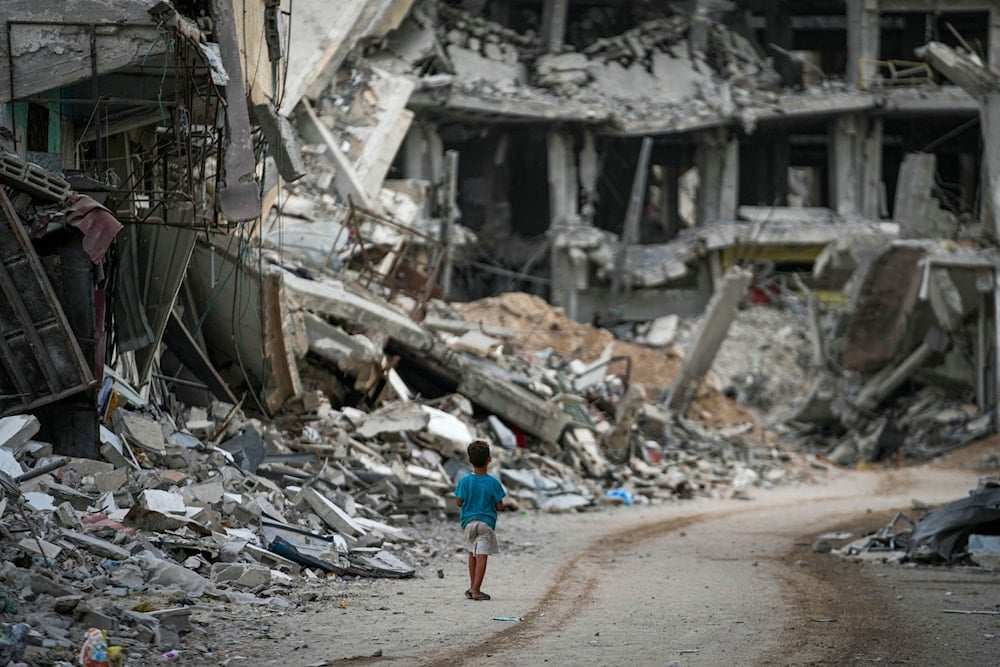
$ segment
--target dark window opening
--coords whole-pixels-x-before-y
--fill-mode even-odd
[[[28,103],[28,117],[26,137],[26,150],[33,152],[47,152],[49,145],[49,111],[47,107],[39,104]]]

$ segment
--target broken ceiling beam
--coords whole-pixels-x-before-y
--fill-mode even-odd
[[[414,83],[407,78],[373,68],[368,83],[368,92],[375,97],[372,113],[366,115],[363,126],[349,126],[345,128],[363,144],[355,164],[355,168],[363,188],[370,200],[375,201],[393,161],[406,136],[414,116],[406,107],[414,88]]]
[[[996,233],[1000,230],[1000,143],[996,140],[1000,129],[1000,76],[966,55],[938,42],[929,42],[925,48],[925,56],[932,66],[942,72],[947,78],[956,83],[978,101],[980,109],[980,125],[983,141],[983,153],[984,177],[981,190],[985,193],[983,219]]]
[[[411,97],[410,108],[420,111],[430,111],[455,117],[480,120],[491,119],[507,122],[560,121],[599,124],[611,120],[612,112],[599,106],[587,105],[571,100],[554,101],[539,99],[521,99],[513,97],[491,98],[455,90],[439,90],[419,90]]]
[[[316,97],[356,44],[361,31],[366,3],[355,0],[297,0],[292,17],[295,39],[290,42],[287,58],[288,66],[282,105],[278,112],[283,116],[290,117],[303,96]]]
[[[410,12],[415,0],[373,0],[366,2],[355,0],[296,0],[292,18],[295,37],[289,45],[287,74],[280,115],[290,119],[301,100],[315,100],[320,97],[348,55],[360,44],[366,44],[382,39],[390,32],[397,29]],[[332,22],[334,26],[324,31]]]
[[[56,294],[6,193],[0,188],[0,293],[3,297],[0,301],[0,415],[13,414],[51,403],[84,390],[94,384],[94,376]]]
[[[860,408],[866,410],[872,410],[876,408],[901,385],[904,381],[910,377],[935,354],[943,352],[947,349],[949,342],[947,335],[937,329],[931,329],[924,341],[899,364],[894,367],[888,367],[868,380],[859,392],[854,402]]]
[[[515,424],[536,437],[553,443],[568,423],[568,418],[557,405],[548,402],[520,386],[501,374],[492,371],[474,358],[456,353],[430,333],[414,323],[400,310],[370,295],[357,294],[347,288],[345,284],[329,279],[322,282],[307,280],[284,271],[284,285],[289,296],[296,305],[305,310],[324,315],[340,323],[363,327],[386,336],[391,347],[407,353],[408,362],[432,369],[435,374],[447,378],[459,393],[508,422]]]
[[[322,153],[335,167],[334,186],[338,193],[346,202],[349,198],[355,204],[369,210],[373,210],[373,200],[368,195],[364,184],[350,160],[344,153],[338,141],[329,128],[321,121],[308,101],[302,100],[302,112],[296,116],[297,128],[307,142],[327,147]]]
[[[254,106],[255,117],[268,143],[270,152],[277,165],[279,174],[286,182],[293,182],[305,175],[307,171],[299,149],[298,143],[288,119],[278,115],[270,102]]]
[[[418,326],[401,310],[367,294],[363,295],[350,290],[344,283],[336,280],[313,281],[304,279],[288,272],[283,272],[284,286],[288,295],[299,307],[328,317],[339,322],[362,326],[381,333],[413,350],[422,351],[433,345],[433,336]]]
[[[240,49],[237,34],[238,29],[231,2],[227,0],[212,0],[212,11],[215,29],[215,36],[219,43],[221,58],[229,77],[226,87],[227,102],[225,112],[228,139],[225,148],[225,181],[218,194],[218,198],[222,214],[228,221],[236,223],[252,220],[261,216],[261,202],[259,186],[256,180],[256,161],[254,155]]]
[[[871,93],[847,92],[826,94],[822,96],[808,93],[791,94],[779,96],[773,105],[752,107],[752,116],[744,120],[739,112],[731,115],[725,115],[714,112],[704,116],[688,113],[679,113],[675,115],[666,115],[653,119],[632,120],[623,118],[609,111],[611,126],[603,132],[620,136],[633,136],[675,134],[735,125],[738,121],[751,132],[756,125],[767,125],[774,126],[796,120],[831,118],[841,113],[869,111],[876,108],[877,97]]]
[[[503,379],[486,367],[469,360],[457,369],[461,380],[458,385],[458,392],[467,397],[478,405],[497,415],[505,421],[516,425],[525,431],[546,442],[557,442],[563,431],[572,419],[557,404],[546,401],[508,380]]]
[[[671,388],[667,407],[678,414],[683,414],[694,397],[703,378],[710,368],[718,351],[726,337],[736,313],[736,309],[746,292],[752,279],[752,271],[735,266],[726,271],[722,284],[717,286],[696,333],[692,338],[695,342],[693,347],[687,354]]]
[[[954,115],[963,114],[978,115],[979,107],[974,98],[958,86],[952,85],[943,85],[938,88],[930,89],[924,87],[891,89],[879,92],[879,112],[885,115],[916,114]]]

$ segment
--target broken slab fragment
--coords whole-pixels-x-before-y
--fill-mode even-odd
[[[374,577],[403,578],[414,576],[416,570],[388,551],[381,549],[376,549],[373,553],[360,549],[350,551],[348,557],[352,565],[351,572]]]
[[[116,560],[126,560],[131,556],[130,552],[110,542],[82,533],[66,529],[61,532],[62,538],[99,556]]]
[[[421,409],[428,417],[426,428],[423,434],[426,444],[436,449],[443,455],[460,458],[465,457],[466,449],[475,437],[474,432],[461,420],[453,415],[429,406],[421,405]]]
[[[592,504],[592,499],[586,497],[582,495],[573,493],[570,493],[547,497],[539,497],[538,502],[538,508],[543,511],[553,513],[574,511]]]
[[[0,419],[0,447],[14,453],[38,433],[40,426],[38,419],[32,415],[15,415]]]
[[[166,442],[160,424],[151,416],[122,409],[117,409],[114,415],[116,430],[124,434],[129,440],[133,444],[148,452],[156,454],[164,454],[166,449]]]
[[[0,450],[0,472],[4,473],[12,479],[10,480],[15,480],[24,473],[23,468],[10,450],[4,448]]]
[[[17,545],[27,552],[41,555],[48,559],[54,559],[61,553],[62,548],[57,545],[42,539],[35,539],[31,537],[26,537],[19,541]]]
[[[340,534],[353,537],[358,537],[366,535],[366,531],[358,524],[342,509],[323,495],[311,488],[302,489],[301,495],[303,499],[324,522]]]
[[[738,305],[742,299],[752,279],[752,272],[747,269],[735,266],[727,271],[721,284],[717,288],[708,306],[697,331],[692,338],[695,342],[693,349],[689,350],[671,388],[667,406],[678,413],[684,413],[693,398],[702,380],[710,368],[720,347],[727,335]]]
[[[212,568],[212,578],[217,583],[227,583],[246,588],[257,588],[269,584],[271,580],[271,572],[269,568],[262,566],[243,563],[215,563]]]
[[[184,514],[187,509],[184,499],[180,494],[154,489],[144,489],[141,495],[141,502],[145,508],[154,511],[164,513],[173,513]]]
[[[396,433],[420,431],[428,427],[431,417],[430,413],[424,410],[424,406],[413,402],[389,405],[369,414],[360,425],[356,427],[355,434],[365,438],[371,438],[384,433]]]

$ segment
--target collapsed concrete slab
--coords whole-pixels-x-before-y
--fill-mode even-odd
[[[750,271],[734,266],[726,273],[723,284],[719,286],[712,298],[696,337],[696,347],[688,353],[671,389],[667,405],[674,412],[683,413],[693,398],[705,374],[710,368],[715,355],[727,334],[738,304],[743,297],[751,281],[752,275]]]

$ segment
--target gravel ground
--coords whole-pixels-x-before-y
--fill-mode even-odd
[[[902,471],[835,473],[822,484],[755,492],[751,501],[698,500],[569,515],[503,514],[498,527],[503,553],[491,559],[484,589],[494,597],[489,603],[464,600],[467,576],[457,525],[433,522],[419,527],[435,544],[417,578],[402,581],[326,580],[311,586],[297,609],[277,610],[254,607],[204,612],[197,618],[213,650],[188,659],[187,664],[267,665],[412,664],[546,664],[647,665],[788,664],[995,664],[994,616],[942,614],[945,605],[983,609],[1000,609],[996,574],[946,568],[916,568],[847,562],[828,554],[813,553],[809,546],[820,532],[847,524],[871,530],[895,509],[905,509],[914,496],[932,504],[960,497],[976,484],[974,472],[907,468]]]

